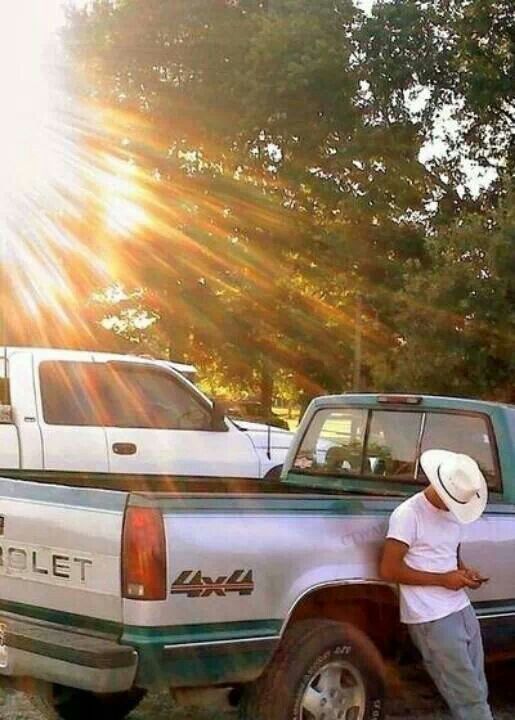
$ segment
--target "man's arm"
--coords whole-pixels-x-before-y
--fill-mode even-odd
[[[409,549],[409,545],[389,537],[385,542],[380,565],[380,577],[388,582],[419,586],[438,586],[457,591],[467,587],[476,589],[481,585],[471,577],[466,570],[459,569],[445,573],[435,573],[416,570],[409,567],[403,560]]]

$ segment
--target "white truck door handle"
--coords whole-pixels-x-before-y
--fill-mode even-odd
[[[132,455],[136,454],[137,450],[137,446],[133,443],[129,442],[122,443],[118,442],[112,445],[112,449],[115,454],[122,455]]]

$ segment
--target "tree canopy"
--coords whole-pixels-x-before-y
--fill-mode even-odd
[[[122,304],[110,310],[125,313],[124,332],[150,347],[198,362],[248,386],[260,381],[265,399],[270,402],[272,376],[281,368],[304,394],[350,388],[357,307],[364,341],[363,383],[368,387],[507,396],[513,364],[513,215],[510,210],[513,161],[513,15],[508,1],[397,0],[376,4],[368,17],[349,0],[269,0],[123,0],[98,0],[82,9],[70,9],[63,39],[70,66],[69,87],[89,175],[101,195],[108,178],[122,178],[122,199],[115,225],[106,228],[103,203],[91,202],[88,212],[104,252],[112,257],[113,279],[128,289]],[[136,309],[156,321],[137,333],[130,321]],[[454,368],[445,381],[444,367]],[[99,318],[107,305],[98,304]]]

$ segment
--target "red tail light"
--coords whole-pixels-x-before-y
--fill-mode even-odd
[[[161,513],[158,509],[146,507],[133,507],[129,506],[126,511],[123,531],[122,552],[122,591],[123,597],[137,600],[166,600],[166,547],[163,520]]]

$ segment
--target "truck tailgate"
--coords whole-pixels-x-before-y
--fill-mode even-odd
[[[1,578],[0,611],[12,612],[102,633],[116,634],[122,619],[121,586],[120,573],[123,517],[127,494],[123,492],[62,486],[5,478],[0,478],[0,574]]]

